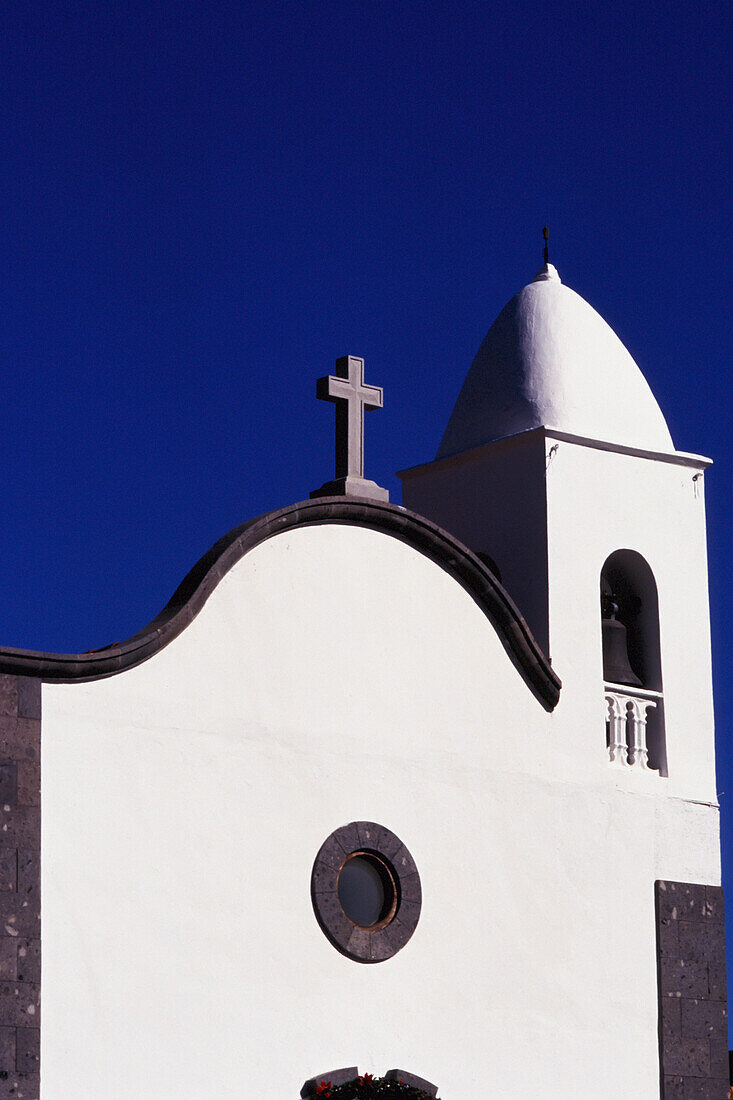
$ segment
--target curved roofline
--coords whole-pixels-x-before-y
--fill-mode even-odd
[[[221,538],[192,568],[158,616],[131,638],[98,650],[77,654],[58,654],[0,647],[0,673],[38,677],[46,682],[82,682],[106,678],[141,664],[169,644],[191,623],[224,576],[248,552],[275,535],[295,528],[330,523],[346,524],[373,529],[396,538],[433,560],[467,590],[497,631],[504,648],[529,687],[548,712],[557,705],[561,683],[509,595],[480,560],[466,546],[432,522],[401,507],[364,498],[326,497],[309,500],[259,516],[237,527]]]

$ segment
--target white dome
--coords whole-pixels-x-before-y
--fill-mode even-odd
[[[585,300],[562,283],[553,265],[548,265],[507,304],[496,319],[478,351],[461,390],[439,448],[438,459],[526,430],[543,426],[602,441],[665,452],[674,451],[674,445],[660,409],[638,366],[611,328]]]

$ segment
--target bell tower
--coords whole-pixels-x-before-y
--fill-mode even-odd
[[[612,966],[628,966],[626,982],[645,1005],[634,1027],[648,1039],[647,1056],[658,1059],[661,1097],[729,1094],[723,907],[715,762],[704,501],[706,458],[676,450],[659,407],[637,364],[596,310],[565,285],[547,258],[541,272],[502,309],[479,349],[464,382],[434,461],[403,472],[403,502],[463,540],[503,582],[562,683],[559,703],[550,716],[544,745],[534,747],[542,784],[570,822],[583,804],[601,823],[589,847],[556,873],[564,889],[575,889],[578,929],[601,905],[608,928],[603,949]],[[520,722],[503,730],[511,760],[529,744],[527,729]],[[586,886],[599,872],[606,884],[593,901]]]
[[[710,460],[676,450],[660,409],[637,364],[604,320],[547,264],[503,309],[488,332],[467,375],[434,461],[403,472],[403,503],[454,533],[496,572],[564,683],[558,711],[578,729],[577,743],[565,764],[580,780],[597,769],[612,769],[647,783],[662,780],[665,793],[716,804],[703,477]],[[627,658],[626,672],[609,662],[611,638],[616,652]]]

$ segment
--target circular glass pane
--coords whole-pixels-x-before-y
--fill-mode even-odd
[[[395,900],[395,892],[392,877],[386,865],[382,861],[367,853],[359,852],[349,857],[341,869],[338,880],[338,895],[340,903],[347,917],[356,924],[365,928],[372,928],[390,916]]]

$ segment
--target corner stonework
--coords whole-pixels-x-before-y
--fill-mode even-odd
[[[661,1094],[663,1099],[700,1097],[706,1100],[727,1100],[729,1092],[727,1005],[723,894],[721,887],[658,880],[655,885],[659,1004],[659,1034],[661,1065]]]
[[[40,790],[41,683],[39,679],[0,674],[0,1100],[38,1100],[40,1092],[40,968],[41,964],[40,915],[40,839],[41,825]]]

